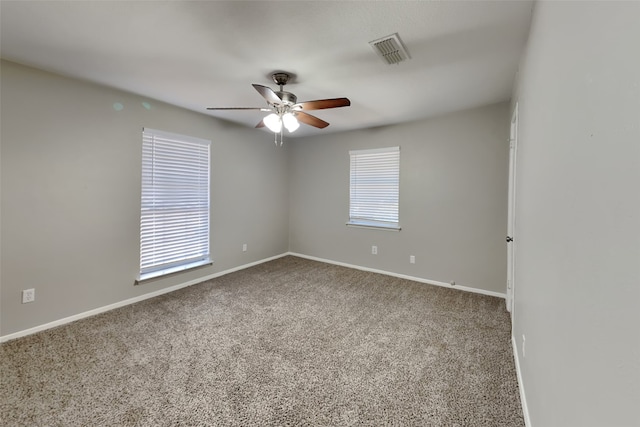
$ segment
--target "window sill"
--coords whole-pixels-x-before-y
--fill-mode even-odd
[[[142,274],[136,279],[134,284],[138,285],[152,281],[158,279],[167,277],[175,274],[202,267],[209,266],[213,264],[213,260],[207,259],[209,260],[204,260],[190,263],[178,266],[156,271],[148,273]]]
[[[401,230],[401,227],[397,224],[385,224],[373,222],[363,221],[349,221],[345,224],[350,227],[376,229],[388,231],[395,231],[397,232]]]

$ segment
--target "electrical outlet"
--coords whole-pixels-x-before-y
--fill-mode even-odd
[[[35,289],[31,288],[32,289],[27,289],[22,291],[22,302],[23,304],[33,302],[35,301]]]
[[[522,336],[522,353],[524,359],[526,357],[525,346],[526,339],[524,333]]]
[[[247,251],[247,245],[245,242],[242,246],[242,251],[245,252]]]
[[[377,246],[374,245],[373,247],[372,245],[371,252],[373,255],[377,255],[378,251],[378,250]]]
[[[412,264],[415,264],[415,257],[414,255],[410,255],[410,260],[408,261]]]

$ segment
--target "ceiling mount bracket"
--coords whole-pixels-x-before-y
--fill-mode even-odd
[[[272,74],[272,78],[275,83],[280,86],[282,91],[282,86],[286,85],[288,81],[289,81],[291,76],[289,73],[283,72],[276,72]]]

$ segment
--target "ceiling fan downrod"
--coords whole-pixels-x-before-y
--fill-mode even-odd
[[[281,128],[280,132],[274,132],[274,142],[276,146],[280,146],[281,148],[283,145],[283,131]],[[279,133],[280,135],[280,140],[278,145],[278,141],[277,137]]]
[[[291,107],[297,103],[297,97],[293,94],[284,90],[284,86],[287,84],[291,77],[291,75],[287,73],[283,72],[277,72],[272,75],[272,80],[279,86],[279,90],[276,94],[282,103],[286,107]]]

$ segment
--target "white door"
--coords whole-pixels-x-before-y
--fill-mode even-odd
[[[507,243],[507,290],[506,307],[513,317],[514,300],[515,290],[515,256],[514,227],[515,223],[516,177],[516,161],[518,124],[518,105],[517,102],[512,115],[510,130],[510,145],[508,196],[508,219],[506,243]]]

